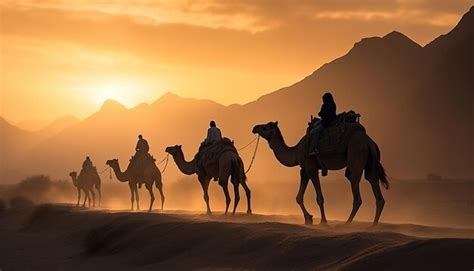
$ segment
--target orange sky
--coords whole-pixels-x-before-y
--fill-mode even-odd
[[[130,107],[143,102],[150,102],[169,91],[185,97],[208,98],[224,104],[245,103],[273,90],[298,81],[325,63],[343,54],[352,47],[353,43],[366,36],[381,36],[393,30],[399,30],[423,45],[439,35],[449,31],[472,5],[472,1],[446,0],[355,0],[345,1],[333,0],[295,1],[291,0],[189,1],[100,1],[70,0],[14,1],[0,0],[1,18],[0,61],[0,115],[15,122],[26,120],[49,120],[66,115],[84,117],[98,109],[103,100],[113,98]]]

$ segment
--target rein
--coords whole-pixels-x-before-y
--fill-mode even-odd
[[[251,169],[255,159],[257,151],[259,145],[260,135],[258,135],[256,139],[254,139],[251,143],[252,143],[256,140],[256,144],[251,161],[248,168],[245,172],[246,175],[250,170]],[[249,145],[251,144],[249,143],[248,145],[242,148],[242,149],[248,146]]]
[[[103,170],[97,173],[100,175],[104,173],[108,170],[109,170],[109,179],[112,180],[112,173],[111,169],[113,169],[109,166]]]
[[[162,174],[166,171],[169,159],[169,152],[166,157],[161,161],[157,164],[160,165],[164,161],[166,160],[165,166],[164,167],[161,171]]]
[[[237,150],[240,151],[246,148],[251,145],[251,144],[257,140],[258,140],[259,136],[258,136],[255,138],[246,145],[245,146],[240,148],[240,149]]]

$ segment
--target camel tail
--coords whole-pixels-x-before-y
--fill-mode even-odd
[[[98,176],[98,172],[95,177],[95,180],[94,185],[96,189],[96,190],[100,190],[101,188],[101,179],[99,175]]]
[[[380,162],[380,160],[377,164],[377,171],[379,178],[380,181],[384,187],[384,188],[388,190],[390,188],[390,184],[387,178],[386,173],[384,168]]]
[[[155,186],[157,189],[161,189],[163,185],[162,182],[162,175],[161,171],[157,168],[157,170],[155,172],[154,180]]]
[[[232,159],[232,173],[238,181],[246,181],[247,179],[245,172],[244,165],[242,160],[240,157],[236,157],[238,158]]]
[[[378,179],[381,183],[384,188],[388,190],[390,188],[390,184],[387,178],[386,172],[380,161],[381,155],[380,150],[376,143],[372,140],[371,139],[371,143],[369,147],[370,148],[371,158],[371,162],[368,164],[372,164],[367,169],[373,173],[375,173]]]

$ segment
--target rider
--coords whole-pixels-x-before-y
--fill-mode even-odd
[[[222,140],[222,134],[219,128],[216,127],[216,124],[214,120],[213,119],[210,123],[210,127],[208,130],[206,139],[204,143],[206,145],[211,145],[211,144],[219,141]]]
[[[136,145],[136,147],[135,149],[137,154],[147,154],[149,151],[149,145],[147,141],[148,140],[145,140],[141,134],[138,137],[139,139]]]
[[[317,147],[319,139],[321,134],[324,129],[329,127],[336,118],[336,105],[334,101],[333,97],[331,93],[328,92],[323,95],[322,100],[323,98],[323,103],[320,112],[317,114],[321,117],[321,121],[317,123],[311,132],[313,135],[310,146],[310,155],[316,155],[320,152]]]
[[[82,169],[88,170],[93,168],[93,165],[92,161],[91,161],[89,156],[87,156],[82,165]]]

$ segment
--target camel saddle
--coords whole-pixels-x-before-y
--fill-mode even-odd
[[[132,172],[135,176],[135,178],[139,179],[143,179],[143,174],[147,166],[151,165],[149,164],[154,164],[156,160],[153,156],[148,153],[143,153],[137,152],[130,160],[129,167],[128,165],[127,171]]]
[[[346,152],[349,138],[354,132],[361,131],[365,132],[365,128],[359,123],[360,115],[352,110],[347,112],[343,112],[337,115],[331,126],[324,129],[321,134],[317,145],[318,149],[321,154],[340,153]],[[317,118],[313,118],[308,124],[307,133],[307,147],[308,153],[310,152],[309,147],[310,146],[309,141],[313,139],[312,131],[321,120]]]
[[[226,152],[231,151],[238,154],[237,150],[234,145],[233,141],[225,137],[221,140],[207,145],[203,142],[200,146],[199,150],[195,157],[198,167],[205,167],[214,164],[218,163],[218,161],[221,155]]]
[[[77,178],[81,178],[85,176],[96,178],[100,178],[96,167],[94,166],[90,167],[86,167],[82,168],[79,174],[79,177]]]

